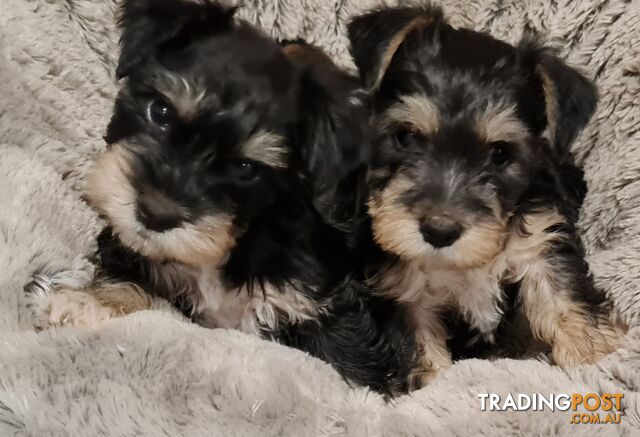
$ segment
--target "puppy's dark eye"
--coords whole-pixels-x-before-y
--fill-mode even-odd
[[[405,148],[422,140],[424,140],[424,135],[414,129],[410,127],[399,127],[396,131],[394,136],[397,143],[401,146]]]
[[[148,119],[155,124],[163,128],[170,126],[176,119],[176,113],[174,108],[162,99],[157,99],[150,102],[148,109]]]
[[[490,144],[491,150],[491,161],[493,165],[499,166],[503,166],[511,162],[513,158],[511,148],[512,150],[512,146],[510,143],[503,141],[497,141]]]
[[[244,182],[249,182],[255,180],[259,176],[260,172],[260,168],[257,164],[250,161],[240,161],[236,163],[234,173],[237,179]]]

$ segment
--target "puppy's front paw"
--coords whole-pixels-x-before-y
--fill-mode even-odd
[[[409,390],[412,391],[418,390],[427,385],[435,378],[437,374],[437,370],[432,368],[429,369],[417,368],[410,373],[408,382]]]
[[[600,319],[597,324],[593,324],[586,322],[579,324],[575,324],[574,328],[581,328],[570,331],[558,332],[555,339],[552,349],[552,353],[555,363],[564,368],[572,367],[577,365],[594,363],[604,356],[614,351],[618,346],[623,335],[623,331],[608,321]]]
[[[41,330],[56,326],[84,326],[91,327],[102,321],[112,318],[112,310],[102,305],[91,295],[80,290],[65,288],[50,290],[35,287],[28,291],[27,306],[31,314],[33,327],[37,330]]]
[[[431,358],[424,356],[422,357],[419,362],[417,367],[409,374],[409,389],[412,391],[417,390],[427,385],[432,382],[440,371],[451,366],[452,362],[450,356],[440,354]]]

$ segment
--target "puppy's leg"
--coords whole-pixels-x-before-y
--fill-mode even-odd
[[[34,328],[40,330],[55,326],[86,326],[91,327],[102,321],[132,313],[138,311],[151,308],[153,301],[141,288],[131,283],[117,283],[101,282],[81,289],[63,288],[52,290],[41,289],[37,291],[31,291],[29,298],[29,305],[32,314]]]
[[[616,349],[622,332],[612,323],[604,295],[594,287],[588,272],[588,267],[577,251],[568,250],[567,246],[560,247],[557,245],[548,252],[528,265],[522,279],[520,296],[524,311],[532,327],[534,334],[544,341],[551,345],[553,358],[558,365],[565,367],[586,363],[592,363]]]
[[[447,333],[446,328],[435,311],[427,312],[424,309],[413,314],[416,332],[416,341],[418,349],[418,361],[416,367],[409,377],[409,386],[412,391],[423,387],[433,380],[439,371],[452,366],[452,358],[446,343],[447,339]]]

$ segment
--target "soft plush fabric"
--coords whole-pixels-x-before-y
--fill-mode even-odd
[[[424,389],[389,403],[374,393],[348,387],[329,366],[302,353],[240,333],[199,328],[169,310],[143,312],[106,323],[92,330],[66,328],[35,333],[30,327],[22,291],[35,275],[43,283],[86,283],[93,274],[91,255],[102,223],[81,199],[84,175],[93,157],[104,145],[102,138],[117,87],[113,73],[117,55],[116,4],[114,0],[3,0],[0,9],[0,435],[38,436],[149,435],[213,435],[234,436],[257,435],[439,435],[640,435],[640,328],[640,315],[640,0],[449,0],[443,5],[453,24],[472,27],[515,42],[525,29],[536,31],[556,47],[574,65],[596,80],[601,96],[598,112],[573,149],[580,163],[585,167],[590,190],[581,214],[581,229],[597,284],[607,291],[622,319],[632,327],[622,349],[595,365],[564,371],[540,361],[460,361]],[[279,37],[304,37],[324,47],[345,66],[351,66],[344,29],[346,19],[359,11],[385,4],[376,0],[245,0],[239,14]],[[569,412],[481,412],[478,393],[623,392],[625,413],[620,425],[571,425]]]

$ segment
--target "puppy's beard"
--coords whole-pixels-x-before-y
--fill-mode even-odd
[[[164,232],[157,232],[147,229],[136,217],[137,192],[131,184],[131,168],[135,158],[122,144],[114,144],[99,156],[88,178],[87,195],[90,203],[107,218],[122,243],[142,255],[160,261],[171,260],[194,266],[207,265],[218,265],[224,261],[235,243],[232,220],[230,216],[223,214],[205,216],[192,223],[185,223],[178,227]]]
[[[465,230],[459,240],[449,247],[441,248],[435,248],[427,243],[423,243],[427,248],[428,255],[423,258],[422,263],[427,268],[458,269],[469,269],[479,267],[492,261],[502,250],[506,240],[506,236],[503,228],[496,223],[488,221],[475,224]]]
[[[396,178],[380,193],[374,193],[369,200],[368,206],[371,217],[374,238],[383,249],[398,256],[405,261],[418,263],[424,270],[439,269],[466,269],[478,267],[489,262],[499,254],[506,242],[506,225],[493,218],[475,222],[467,226],[460,239],[449,247],[437,248],[424,241],[418,218],[405,206],[398,202],[399,198],[413,186],[412,182],[403,178]]]

